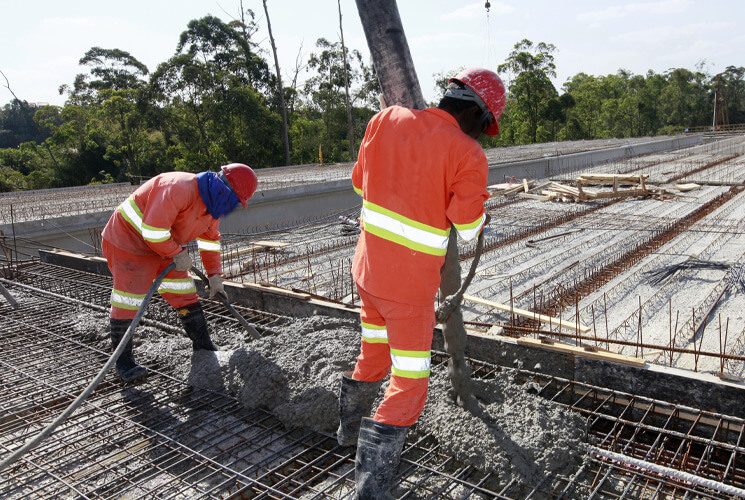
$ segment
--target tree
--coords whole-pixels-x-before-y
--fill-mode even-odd
[[[63,85],[59,89],[61,94],[67,93],[72,101],[81,104],[102,101],[98,93],[104,90],[134,90],[143,88],[146,84],[145,78],[149,73],[148,68],[128,52],[118,49],[104,49],[100,47],[92,47],[79,61],[79,65],[90,67],[89,74],[77,74],[73,86]]]
[[[522,114],[527,121],[527,132],[530,142],[536,142],[539,123],[542,111],[548,101],[558,95],[549,77],[556,77],[554,59],[552,53],[556,50],[554,45],[541,42],[535,45],[530,40],[524,39],[515,45],[506,62],[498,66],[498,73],[506,72],[517,75],[509,82],[509,90],[512,98],[516,100],[516,111]]]
[[[267,5],[267,0],[263,0],[263,3],[267,21],[267,25],[275,64],[277,83],[276,87],[279,100],[282,119],[282,130],[285,153],[285,164],[289,166],[290,162],[289,137],[288,129],[287,108],[285,103],[284,92],[280,68],[278,60],[277,49],[272,32]]]
[[[158,67],[152,76],[150,90],[156,103],[165,109],[163,124],[169,129],[163,133],[175,143],[168,149],[171,160],[179,170],[197,171],[217,167],[230,161],[240,161],[256,167],[272,166],[281,163],[280,140],[276,133],[281,127],[279,115],[270,109],[260,89],[267,90],[274,87],[266,62],[254,51],[241,28],[242,23],[226,24],[213,16],[189,22],[186,32],[181,34],[176,54]]]
[[[325,128],[321,138],[325,157],[336,161],[351,160],[356,149],[348,146],[345,154],[341,145],[348,137],[348,119],[346,111],[345,76],[351,88],[358,86],[356,91],[352,91],[351,100],[353,108],[358,101],[369,106],[372,100],[377,101],[377,96],[380,91],[374,74],[364,63],[358,50],[348,51],[350,58],[345,61],[344,51],[339,43],[332,43],[322,37],[315,45],[322,51],[310,55],[308,67],[317,73],[305,82],[304,91],[306,98],[304,112],[310,116],[322,120]],[[356,127],[359,122],[359,129],[354,131],[358,137],[362,135],[367,122],[374,112],[366,106],[361,114],[362,121],[355,119],[357,114],[353,110],[353,119]]]

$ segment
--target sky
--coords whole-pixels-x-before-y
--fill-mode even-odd
[[[713,76],[730,66],[745,66],[745,32],[739,27],[745,16],[745,2],[738,0],[638,0],[634,1],[572,0],[491,0],[488,14],[482,0],[398,0],[398,7],[424,97],[429,102],[436,100],[435,75],[466,67],[486,67],[495,71],[522,38],[555,45],[556,76],[552,81],[560,93],[565,82],[579,72],[604,76],[625,69],[634,74],[645,74],[650,70],[661,73],[678,66],[692,70],[699,68]],[[119,0],[0,0],[3,21],[0,33],[0,69],[8,80],[0,77],[0,106],[13,98],[6,83],[19,98],[29,101],[63,105],[66,98],[57,92],[61,84],[72,84],[77,73],[86,72],[77,62],[92,46],[127,51],[153,71],[174,54],[179,36],[190,20],[210,14],[227,21],[239,17],[240,0]],[[338,0],[266,0],[285,84],[294,74],[298,58],[304,63],[315,48],[317,38],[339,41]],[[359,50],[369,63],[369,53],[354,0],[340,0],[346,47]],[[260,29],[253,39],[267,52],[263,56],[273,65],[262,0],[243,0],[244,8],[254,10]]]

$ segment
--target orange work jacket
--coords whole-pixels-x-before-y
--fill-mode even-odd
[[[182,247],[197,238],[198,249],[206,271],[210,275],[221,272],[219,220],[210,215],[198,192],[196,174],[183,172],[168,172],[152,178],[138,188],[111,216],[102,233],[102,237],[116,247],[129,253],[139,255],[157,254],[165,258],[171,258],[182,251]]]
[[[484,152],[479,143],[461,131],[455,118],[446,111],[434,108],[415,110],[393,105],[375,115],[369,122],[352,175],[354,189],[363,197],[362,228],[353,263],[353,275],[357,283],[371,295],[408,304],[432,304],[440,282],[440,270],[443,265],[452,221],[461,237],[467,240],[477,237],[484,224],[484,203],[488,198],[487,184],[488,166]]]

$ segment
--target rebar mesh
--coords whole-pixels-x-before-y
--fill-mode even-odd
[[[152,375],[139,385],[124,385],[111,373],[90,398],[55,434],[0,475],[0,493],[5,498],[348,498],[352,495],[354,449],[338,447],[335,437],[314,432],[286,430],[269,411],[244,409],[237,400],[217,393],[190,388],[161,366],[148,365]],[[14,281],[4,280],[13,293],[23,294],[19,311],[0,302],[0,458],[24,443],[67,406],[104,363],[109,353],[98,349],[87,333],[76,330],[70,319],[86,308],[98,312],[108,298],[109,279],[48,265],[35,264],[24,269]],[[742,419],[574,382],[471,360],[474,376],[487,379],[506,371],[518,382],[537,382],[541,396],[585,416],[589,445],[740,488],[745,488],[745,445]],[[487,499],[548,498],[736,498],[708,488],[588,452],[586,462],[571,477],[547,476],[535,488],[516,481],[501,485],[494,476],[455,459],[431,436],[410,433],[393,490],[397,498]],[[232,320],[207,313],[211,325]],[[445,356],[437,353],[433,363],[443,363]],[[271,325],[272,315],[264,315],[264,321]]]

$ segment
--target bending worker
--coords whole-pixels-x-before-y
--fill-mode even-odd
[[[235,163],[221,167],[219,174],[209,171],[200,173],[174,172],[163,173],[142,184],[112,215],[102,233],[102,249],[113,278],[110,318],[112,348],[116,349],[136,314],[155,278],[171,262],[175,262],[175,269],[166,275],[158,291],[167,302],[175,308],[194,349],[217,350],[210,338],[206,321],[193,280],[188,274],[192,260],[184,245],[196,238],[202,262],[209,278],[210,298],[214,298],[218,293],[225,295],[221,274],[219,218],[230,213],[240,204],[244,207],[257,188],[257,177],[253,170],[245,165]],[[124,381],[130,381],[145,375],[147,370],[135,362],[131,338],[115,365],[117,372]]]
[[[415,110],[393,105],[379,112],[369,122],[352,175],[354,188],[363,198],[361,218],[362,228],[353,263],[353,274],[361,301],[362,343],[354,371],[343,374],[340,392],[340,425],[337,435],[340,445],[357,444],[356,484],[358,499],[385,499],[398,464],[408,427],[416,422],[425,405],[430,371],[430,352],[435,320],[434,304],[452,222],[462,239],[470,240],[478,236],[488,218],[483,205],[490,195],[486,189],[488,168],[485,153],[477,141],[481,134],[496,136],[499,131],[497,122],[505,106],[505,87],[497,74],[485,69],[467,69],[451,79],[444,97],[436,108]],[[367,418],[382,381],[390,373],[390,383],[373,419]]]

